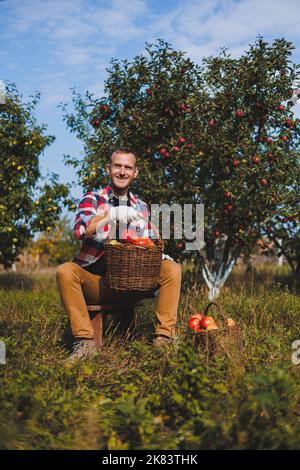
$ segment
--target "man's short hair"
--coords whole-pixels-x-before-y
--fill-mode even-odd
[[[134,155],[136,160],[136,167],[137,165],[137,156],[136,154],[131,148],[127,147],[120,147],[113,151],[110,157],[110,161],[111,163],[112,155],[115,153],[125,153],[129,154],[129,153]]]

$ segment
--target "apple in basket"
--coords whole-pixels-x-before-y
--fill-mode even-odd
[[[150,238],[144,237],[140,237],[133,240],[134,247],[135,246],[136,246],[148,248],[152,248],[155,246],[153,242]]]
[[[121,233],[120,236],[120,240],[124,243],[130,244],[134,242],[134,240],[138,238],[136,230],[130,229],[125,228]]]
[[[198,332],[201,330],[200,323],[202,319],[205,316],[201,313],[194,313],[190,318],[188,324],[190,329],[191,329],[196,332]]]
[[[109,245],[113,245],[113,246],[117,245],[121,245],[121,243],[114,239],[110,241],[109,240]]]

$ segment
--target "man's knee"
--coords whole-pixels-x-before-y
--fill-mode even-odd
[[[163,273],[164,273],[172,277],[172,278],[181,279],[182,269],[180,264],[174,261],[170,260],[163,260],[162,263],[162,269]]]
[[[63,279],[65,279],[71,276],[77,270],[77,266],[76,263],[70,262],[66,262],[62,264],[58,266],[58,267],[56,270],[56,279],[59,281]]]

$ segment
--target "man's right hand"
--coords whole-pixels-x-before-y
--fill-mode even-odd
[[[136,221],[140,219],[140,216],[139,216],[137,211],[130,207],[126,206],[120,206],[116,207],[111,207],[109,213],[109,217],[110,221],[115,222],[120,222],[126,224],[130,223],[130,222],[135,220]]]

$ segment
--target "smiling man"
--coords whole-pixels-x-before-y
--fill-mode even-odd
[[[103,242],[108,236],[110,227],[116,222],[127,224],[134,223],[141,232],[141,236],[148,237],[153,237],[154,233],[149,222],[149,208],[147,204],[132,194],[129,187],[138,175],[139,171],[135,154],[129,148],[119,148],[112,153],[110,161],[106,168],[112,184],[99,191],[86,193],[80,202],[76,216],[74,226],[76,238],[82,240],[82,248],[74,259],[59,266],[56,273],[60,296],[70,322],[72,332],[75,338],[74,349],[71,356],[71,361],[88,357],[96,351],[93,328],[90,319],[86,304],[131,303],[142,298],[140,293],[135,293],[131,291],[118,293],[109,288],[105,278],[104,247]],[[157,320],[156,335],[153,341],[154,346],[158,347],[171,341],[174,335],[177,321],[177,314],[181,285],[181,266],[168,256],[163,255],[159,276],[158,285],[159,290],[157,302],[156,315]]]

